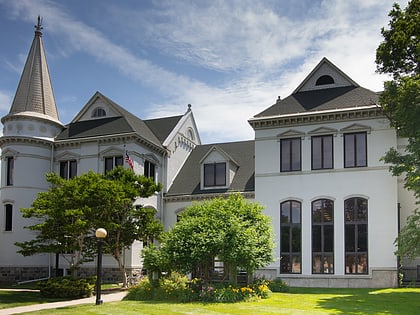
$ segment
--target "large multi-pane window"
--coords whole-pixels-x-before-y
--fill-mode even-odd
[[[312,170],[327,169],[333,169],[333,135],[323,135],[321,136],[315,136],[311,137],[312,149],[312,154],[311,158],[312,164]]]
[[[10,204],[6,204],[5,207],[5,213],[4,217],[5,219],[5,223],[4,230],[7,231],[12,231],[13,215],[13,206]]]
[[[363,167],[367,166],[367,137],[366,132],[359,132],[353,133],[344,134],[344,167],[348,168],[353,167]]]
[[[107,157],[104,159],[105,163],[105,173],[112,170],[114,168],[118,166],[123,166],[124,160],[123,161],[123,156],[115,156],[111,157]]]
[[[312,272],[315,274],[330,274],[334,273],[334,201],[327,199],[319,199],[312,202]]]
[[[8,186],[12,186],[14,183],[14,159],[13,157],[9,157],[7,158],[6,181],[6,185]]]
[[[345,274],[368,274],[368,203],[366,198],[353,197],[345,200],[344,204],[345,232]]]
[[[150,178],[155,179],[155,164],[147,160],[144,163],[144,176]]]
[[[280,139],[280,172],[297,171],[301,171],[301,138],[290,138],[288,139]]]
[[[60,176],[65,179],[71,179],[77,176],[77,161],[75,160],[70,160],[68,161],[61,161],[60,164]]]
[[[204,164],[204,187],[226,186],[226,163],[224,162],[219,162],[217,163],[210,163]]]
[[[301,202],[290,200],[280,204],[280,232],[281,236],[280,245],[281,258],[280,263],[280,273],[301,273]]]

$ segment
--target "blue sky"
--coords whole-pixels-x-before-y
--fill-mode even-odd
[[[123,1],[101,0],[0,0],[1,37],[0,60],[0,117],[8,113],[34,34],[38,14],[43,18],[43,39],[60,119],[65,124],[71,120],[95,92],[99,91],[129,111],[143,119],[183,114],[190,102],[200,132],[202,143],[210,143],[253,139],[253,131],[246,120],[273,104],[278,96],[285,97],[291,93],[322,58],[326,57],[360,85],[379,92],[387,78],[376,73],[375,51],[382,38],[379,30],[389,24],[388,14],[395,1],[406,7],[407,1],[381,0],[299,0],[289,1],[267,0],[188,0],[127,0]]]

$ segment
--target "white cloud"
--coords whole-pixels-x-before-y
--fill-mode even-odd
[[[287,5],[274,1],[219,0],[194,2],[188,1],[159,1],[143,10],[125,10],[123,5],[106,2],[113,14],[108,17],[110,23],[127,37],[125,41],[110,36],[93,27],[94,23],[87,25],[74,16],[62,6],[50,1],[13,1],[14,15],[30,21],[41,11],[48,31],[66,39],[66,54],[77,51],[93,56],[102,63],[112,66],[128,78],[163,94],[162,101],[150,107],[150,117],[179,113],[179,106],[191,103],[204,141],[251,139],[254,133],[247,123],[248,119],[274,103],[278,94],[286,98],[320,60],[324,55],[361,85],[374,90],[381,90],[383,77],[375,74],[375,50],[381,39],[380,28],[388,23],[387,15],[394,0],[320,1],[297,1]],[[211,83],[187,74],[165,69],[162,63],[153,62],[145,52],[148,46],[156,48],[168,57],[181,63],[190,64],[204,73],[213,74],[218,71],[226,76],[223,82]],[[138,51],[122,43],[137,42]]]
[[[7,112],[10,108],[12,98],[11,93],[10,93],[6,91],[1,91],[0,89],[0,112],[4,112],[7,113]]]

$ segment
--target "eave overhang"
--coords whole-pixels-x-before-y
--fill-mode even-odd
[[[254,130],[277,128],[280,127],[307,125],[341,121],[347,121],[365,119],[379,118],[386,117],[378,104],[368,106],[340,109],[317,111],[306,112],[282,115],[259,117],[255,117],[248,120],[248,122]]]

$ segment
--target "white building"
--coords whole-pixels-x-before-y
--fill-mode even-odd
[[[0,217],[0,281],[19,281],[50,276],[54,263],[54,253],[23,258],[14,243],[31,239],[34,235],[25,228],[31,223],[21,216],[19,208],[30,207],[38,192],[49,190],[44,174],[55,171],[67,179],[91,170],[101,173],[123,163],[126,150],[134,163],[134,172],[152,177],[164,187],[160,194],[140,201],[143,205],[155,208],[166,230],[177,221],[177,214],[193,201],[240,192],[247,198],[261,203],[272,220],[276,237],[276,261],[257,273],[272,277],[281,277],[292,285],[307,286],[356,287],[367,286],[384,287],[397,285],[397,260],[393,243],[398,232],[400,217],[403,224],[414,207],[414,199],[390,173],[380,159],[390,147],[400,147],[400,140],[377,104],[377,94],[359,86],[325,58],[292,94],[249,120],[255,131],[255,141],[245,141],[202,145],[191,107],[182,115],[142,121],[97,91],[68,125],[63,125],[59,120],[43,46],[41,28],[39,23],[9,114],[2,118],[4,129],[0,142],[1,154],[1,201],[4,213]],[[138,241],[124,254],[127,268],[141,268],[140,252],[143,245]],[[111,274],[116,265],[110,257],[106,257],[103,268]],[[68,268],[61,260],[59,268]]]
[[[401,198],[402,183],[390,174],[388,166],[380,160],[391,147],[400,147],[400,140],[379,107],[377,94],[358,85],[329,61],[325,57],[296,89],[292,94],[249,120],[255,131],[255,199],[266,206],[266,213],[272,217],[275,231],[279,243],[276,249],[276,255],[279,259],[265,269],[266,273],[281,277],[294,286],[359,287],[395,286],[398,282],[397,261],[394,244],[399,228],[399,204],[402,217],[406,217],[414,208],[414,197]]]

